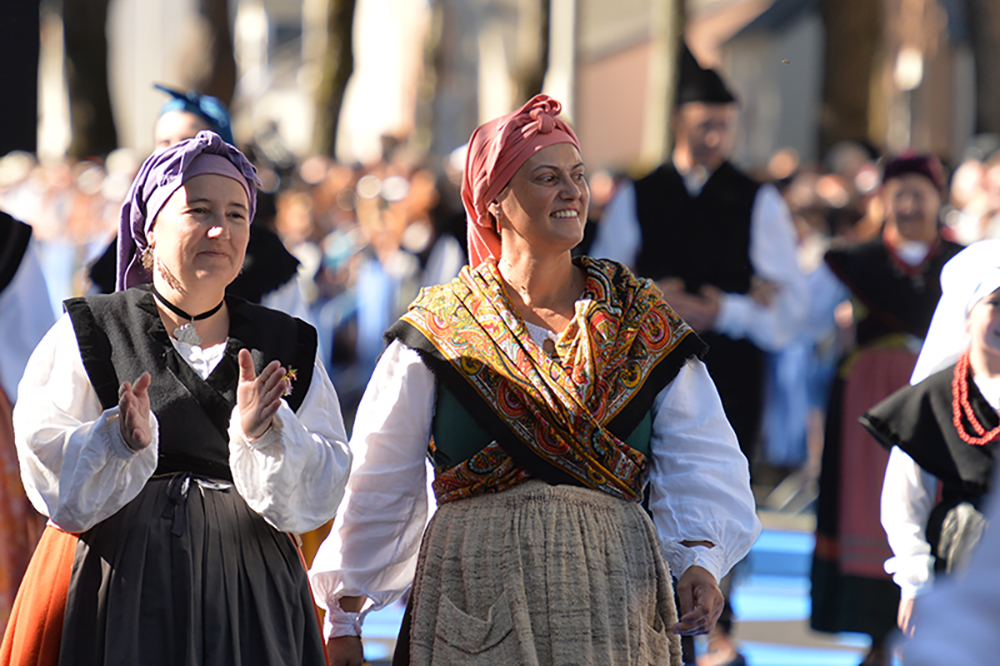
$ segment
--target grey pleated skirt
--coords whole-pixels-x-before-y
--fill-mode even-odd
[[[139,664],[157,666],[326,666],[322,639],[309,590],[305,568],[290,536],[275,529],[251,509],[231,485],[182,474],[150,480],[136,498],[117,513],[80,536],[69,586],[60,653],[60,666]]]
[[[677,618],[670,575],[654,527],[642,507],[589,489],[531,481],[506,491],[440,505],[424,536],[412,595],[411,663],[418,666],[479,665],[650,665],[681,666],[679,638],[668,631]]]

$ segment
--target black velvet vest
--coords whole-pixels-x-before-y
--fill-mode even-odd
[[[993,476],[998,443],[994,441],[983,445],[971,445],[962,440],[954,424],[952,406],[954,365],[915,385],[901,388],[867,412],[860,420],[877,441],[888,450],[897,445],[923,469],[937,477],[942,483],[941,498],[929,515],[924,534],[936,558],[935,569],[940,572],[950,569],[954,562],[953,546],[957,537],[944,527],[958,504],[968,503],[980,512],[984,511]],[[971,377],[967,377],[969,402],[980,423],[989,431],[998,426],[998,416],[980,392]]]
[[[698,197],[691,197],[684,185],[683,179],[671,162],[664,164],[652,173],[635,183],[637,214],[643,239],[636,265],[636,274],[656,280],[666,277],[683,278],[687,292],[697,293],[704,284],[713,285],[726,292],[743,294],[749,292],[754,271],[749,256],[751,217],[754,202],[760,185],[725,161],[709,178]],[[702,336],[711,348],[704,360],[718,389],[728,418],[736,431],[743,452],[751,459],[759,430],[763,373],[763,354],[749,339],[734,340],[722,335],[707,332]]]
[[[16,275],[31,238],[32,228],[28,225],[18,221],[0,210],[0,292],[6,289]]]
[[[666,277],[678,277],[684,280],[688,291],[696,294],[702,285],[709,284],[731,293],[748,293],[753,272],[749,256],[751,213],[759,185],[725,161],[709,178],[699,196],[693,197],[687,192],[682,178],[670,162],[635,183],[637,213],[642,233],[642,246],[636,262],[636,274],[656,280]]]
[[[242,348],[250,350],[258,374],[274,358],[287,368],[295,368],[298,373],[287,401],[292,409],[297,411],[308,391],[312,378],[317,342],[316,330],[303,321],[228,295],[230,329],[225,355],[207,379],[203,380],[175,350],[164,327],[148,284],[122,292],[70,299],[64,305],[73,323],[85,369],[105,410],[118,404],[118,388],[123,381],[133,382],[144,372],[151,373],[150,405],[160,424],[158,474],[187,471],[214,478],[232,480],[229,464],[228,427],[236,396],[239,374],[237,355]]]
[[[977,497],[989,491],[998,445],[996,441],[981,446],[971,445],[962,440],[954,424],[952,406],[954,365],[913,386],[908,385],[900,389],[871,409],[861,418],[861,422],[887,450],[897,445],[925,470],[944,482],[945,496]],[[980,423],[989,431],[998,425],[998,416],[980,392],[974,381],[969,378],[969,401]]]
[[[227,293],[235,295],[254,303],[260,303],[263,297],[283,286],[295,277],[300,263],[285,247],[279,236],[265,226],[251,225],[251,231],[242,271],[227,288]]]
[[[891,333],[908,333],[921,339],[925,337],[938,301],[941,295],[940,274],[945,263],[962,249],[960,245],[942,240],[916,274],[909,275],[894,262],[881,237],[869,241],[829,251],[825,258],[826,263],[851,292],[852,296],[865,307],[858,313],[857,334],[858,343],[864,345]]]

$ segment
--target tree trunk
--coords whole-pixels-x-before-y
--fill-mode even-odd
[[[541,93],[548,65],[550,8],[550,0],[520,0],[518,11],[517,44],[515,57],[510,70],[514,88],[514,106],[518,107],[535,95]]]
[[[428,98],[418,118],[419,127],[426,127],[430,155],[440,162],[446,159],[453,150],[467,142],[479,119],[478,96],[478,50],[476,37],[479,23],[478,5],[464,0],[432,0],[433,19],[426,49],[427,64],[425,71]]]
[[[650,169],[665,161],[670,153],[672,138],[672,128],[671,117],[674,109],[681,49],[686,19],[684,0],[656,0],[650,7],[651,42],[645,114],[640,160],[641,164]]]
[[[39,0],[8,0],[5,6],[3,18],[0,22],[0,62],[5,63],[0,70],[0,88],[8,102],[0,105],[0,157],[15,149],[33,152],[37,150],[38,118],[38,75],[40,44],[40,13]]]
[[[870,141],[870,95],[871,81],[876,61],[878,44],[882,34],[882,20],[883,2],[871,0],[822,0],[822,13],[826,31],[823,96],[823,104],[820,122],[820,142],[823,153],[837,142],[847,140]]]
[[[117,136],[111,107],[108,83],[108,47],[105,29],[109,0],[64,0],[63,11],[65,51],[69,95],[72,136],[69,155],[74,158],[105,155],[117,147]]]
[[[327,43],[322,62],[322,78],[317,93],[317,110],[314,142],[316,153],[335,156],[337,134],[340,115],[348,82],[353,72],[353,28],[356,0],[328,0],[327,27]]]
[[[976,102],[975,133],[1000,133],[1000,4],[995,0],[967,0],[968,19],[975,62]]]
[[[216,97],[225,104],[228,109],[231,105],[236,85],[237,73],[227,0],[200,0],[200,12],[208,29],[208,58],[209,66],[204,70],[204,74],[193,86],[198,92]]]

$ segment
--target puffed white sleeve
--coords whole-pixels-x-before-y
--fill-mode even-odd
[[[929,591],[934,581],[934,556],[925,535],[925,527],[934,505],[937,488],[937,478],[925,471],[902,449],[894,446],[890,453],[883,484],[880,505],[881,522],[894,556],[885,562],[885,571],[893,576],[893,580],[900,587],[902,599],[912,599]]]
[[[787,204],[774,186],[765,185],[758,189],[751,213],[749,256],[755,275],[777,286],[777,293],[768,305],[757,303],[750,295],[731,293],[723,294],[714,330],[735,339],[746,338],[762,349],[769,351],[778,351],[794,340],[803,329],[809,314],[810,293],[798,262],[796,249],[797,241],[795,228]]]
[[[24,372],[28,358],[45,333],[52,327],[56,319],[51,307],[47,286],[32,241],[28,245],[20,263],[10,283],[0,294],[0,355],[0,385],[12,404],[17,402],[17,386]]]
[[[835,310],[839,304],[850,299],[850,292],[824,261],[819,264],[815,270],[806,276],[806,281],[810,296],[809,312],[806,323],[805,331],[809,339],[819,341],[834,332],[836,328]]]
[[[229,426],[229,460],[236,489],[252,509],[278,530],[299,534],[317,528],[333,517],[343,497],[351,467],[352,457],[337,395],[317,351],[310,387],[299,409],[295,413],[283,399],[272,425],[262,436],[254,440],[248,440],[242,431],[239,406],[234,407]]]
[[[636,197],[634,183],[624,179],[619,185],[612,199],[605,208],[589,253],[592,257],[611,259],[633,269],[642,243],[642,232],[636,208]]]
[[[158,420],[150,411],[152,443],[138,453],[126,445],[120,434],[118,406],[104,410],[85,370],[70,317],[64,314],[42,339],[30,357],[18,389],[18,399],[13,416],[16,446],[26,493],[33,506],[63,531],[82,533],[112,515],[136,497],[156,469],[158,453]]]
[[[436,380],[418,354],[395,340],[387,348],[378,362],[359,406],[351,440],[355,458],[355,468],[348,483],[344,509],[338,514],[330,534],[320,547],[309,574],[317,604],[328,610],[343,596],[367,596],[366,611],[383,607],[401,596],[411,585],[415,574],[420,542],[428,519],[426,459],[436,398]],[[330,636],[331,626],[327,621],[324,634]]]
[[[724,413],[716,388],[701,360],[691,359],[683,366],[675,379],[657,395],[653,409],[653,430],[651,438],[650,509],[673,575],[679,577],[692,565],[702,566],[719,580],[748,553],[761,530],[750,485],[748,462],[739,447],[736,436]],[[683,545],[682,541],[708,541],[713,547]]]

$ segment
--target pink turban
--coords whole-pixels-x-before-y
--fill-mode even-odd
[[[494,229],[487,208],[496,198],[521,166],[536,152],[548,146],[559,143],[570,143],[580,151],[579,142],[571,127],[558,116],[562,108],[558,101],[543,94],[534,97],[516,111],[484,123],[473,132],[469,144],[462,185],[462,197],[467,216],[468,247],[470,266],[474,268],[488,257],[500,258],[502,241]]]

